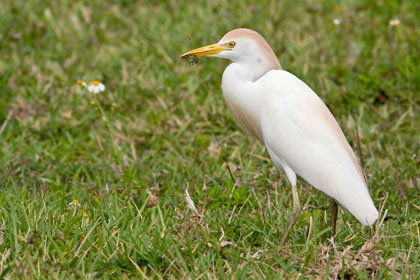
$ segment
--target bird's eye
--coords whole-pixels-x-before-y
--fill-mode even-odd
[[[231,49],[232,48],[237,44],[233,41],[232,41],[228,43],[228,45]]]

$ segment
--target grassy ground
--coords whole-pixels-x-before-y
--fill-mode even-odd
[[[0,11],[0,272],[1,278],[103,279],[116,278],[278,278],[413,278],[420,273],[420,133],[420,35],[419,4],[414,1],[321,1],[254,1],[169,1],[165,4],[159,1],[21,1],[5,0]],[[382,213],[374,228],[364,228],[344,210],[339,210],[338,231],[333,243],[328,240],[328,199],[300,179],[299,190],[304,209],[285,247],[278,245],[291,211],[291,196],[285,176],[278,173],[271,163],[263,146],[241,132],[226,107],[221,94],[221,76],[227,61],[203,58],[195,67],[178,59],[178,55],[194,47],[215,42],[228,31],[238,27],[250,27],[264,35],[275,51],[284,69],[293,73],[309,84],[329,106],[340,123],[351,145],[357,151],[356,124],[360,132],[360,145],[373,199]],[[76,79],[103,81],[108,89],[96,98],[77,85]],[[184,197],[186,185],[199,213],[189,210]],[[389,20],[400,18],[401,25],[390,27]],[[343,20],[337,27],[332,24],[334,17]],[[79,200],[80,206],[68,205],[73,200]],[[106,118],[100,113],[98,104],[104,109]],[[405,199],[397,187],[399,183],[405,194]]]

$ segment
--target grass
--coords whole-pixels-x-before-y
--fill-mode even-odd
[[[0,278],[78,279],[83,278],[176,278],[346,278],[374,279],[416,278],[420,273],[420,181],[420,58],[418,4],[414,1],[302,1],[204,1],[200,3],[181,1],[19,1],[5,0],[0,11],[0,189]],[[372,228],[363,228],[351,215],[340,209],[335,242],[328,241],[328,198],[300,180],[299,191],[304,209],[285,247],[278,247],[292,208],[291,194],[286,178],[273,167],[263,146],[240,131],[225,105],[221,93],[221,75],[228,62],[216,59],[202,59],[195,67],[178,59],[178,55],[192,48],[215,42],[228,31],[238,27],[248,27],[259,31],[273,47],[284,69],[293,73],[310,85],[328,105],[341,125],[351,145],[357,151],[356,125],[360,133],[360,144],[372,196],[381,213],[381,220]],[[77,79],[103,81],[108,90],[94,98],[76,84]],[[187,187],[198,209],[197,214],[186,206],[183,186]],[[110,122],[111,133],[95,102],[99,102]],[[400,18],[401,25],[391,28],[388,23],[393,18]],[[337,27],[331,23],[335,17],[343,20]],[[81,207],[68,205],[74,199],[79,201]],[[398,183],[406,196],[405,200],[398,188]]]

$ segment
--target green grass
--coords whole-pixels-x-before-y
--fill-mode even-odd
[[[377,279],[414,278],[420,274],[420,132],[420,37],[419,4],[414,1],[321,1],[235,1],[170,1],[166,4],[159,1],[19,1],[5,0],[0,11],[0,189],[0,278],[54,279],[97,278],[218,278],[222,279],[269,278],[346,278]],[[341,125],[351,145],[357,151],[356,123],[360,133],[361,148],[372,196],[384,222],[365,229],[347,212],[340,210],[336,237],[332,245],[328,240],[328,200],[322,193],[299,180],[300,199],[304,209],[285,247],[278,245],[287,223],[292,205],[290,189],[285,177],[273,167],[263,146],[239,129],[224,103],[220,87],[222,73],[228,62],[217,59],[201,59],[199,65],[191,66],[177,57],[189,49],[215,42],[228,31],[238,27],[249,27],[261,33],[272,46],[284,69],[293,73],[310,85],[328,105]],[[108,90],[97,97],[110,122],[114,140],[91,95],[75,84],[77,79],[103,81]],[[189,210],[185,202],[183,187],[187,185],[202,217]],[[391,29],[388,24],[392,18],[399,18],[402,24]],[[405,201],[398,190],[395,173],[406,195]],[[334,18],[342,18],[342,24],[335,27],[331,23]],[[69,206],[72,199],[80,201],[81,207]],[[229,174],[228,165],[232,171],[236,185]]]

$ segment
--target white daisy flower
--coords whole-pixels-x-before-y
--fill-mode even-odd
[[[83,81],[79,79],[78,81],[77,79],[77,84],[84,87],[87,87],[86,83]]]
[[[95,94],[105,91],[105,85],[97,81],[93,81],[93,82],[88,83],[87,87],[88,91]]]
[[[394,20],[390,20],[389,25],[390,26],[396,26],[400,25],[400,20],[398,19],[392,19]]]
[[[336,26],[341,24],[341,19],[336,18],[334,19],[333,19],[332,23]]]
[[[80,207],[80,202],[79,204],[78,200],[74,200],[70,202],[69,205],[72,206],[76,206]]]

